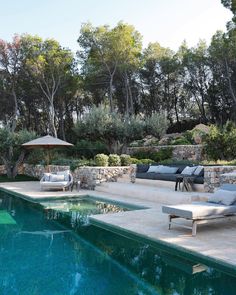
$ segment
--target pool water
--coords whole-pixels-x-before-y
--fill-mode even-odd
[[[145,244],[90,225],[86,222],[80,222],[81,206],[79,206],[79,216],[76,206],[69,204],[70,210],[60,210],[58,203],[38,205],[11,196],[5,193],[0,193],[0,295],[7,295],[15,294],[24,295],[62,295],[66,294],[93,295],[121,295],[125,294],[134,295],[154,294],[169,295],[190,295],[209,294],[216,295],[221,294],[236,295],[236,278],[211,267],[178,257]]]

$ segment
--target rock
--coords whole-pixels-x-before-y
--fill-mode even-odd
[[[173,133],[171,134],[167,134],[162,137],[159,142],[159,145],[166,145],[170,144],[172,140],[179,138],[182,136],[182,133]]]
[[[194,142],[197,144],[202,144],[203,140],[203,137],[208,134],[209,134],[210,130],[210,127],[206,125],[202,124],[199,124],[195,126],[192,131],[193,137]]]

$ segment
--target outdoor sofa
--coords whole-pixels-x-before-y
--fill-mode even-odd
[[[71,189],[73,185],[73,177],[69,170],[65,170],[67,171],[60,171],[53,173],[45,173],[40,181],[40,184],[41,190],[60,190],[62,189],[64,191],[68,189]]]
[[[190,165],[172,164],[168,165],[152,164],[153,165],[145,164],[137,164],[136,177],[142,179],[159,180],[176,182],[177,177],[181,175],[182,173],[184,176],[184,169],[188,167],[194,167],[197,169],[198,166]],[[195,176],[193,182],[197,184],[203,184],[204,182],[204,170],[205,169],[201,166],[198,167],[202,167],[202,168],[199,173],[195,175],[193,170],[193,175]],[[162,168],[163,169],[158,169],[158,168]]]
[[[192,236],[196,236],[197,230],[197,224],[207,223],[211,220],[222,218],[227,218],[236,215],[236,184],[224,184],[214,193],[209,197],[207,202],[194,202],[190,204],[186,204],[166,206],[162,206],[162,212],[169,215],[169,228],[170,230],[173,223],[183,227],[192,229]],[[172,220],[177,218],[181,218],[192,221],[192,227],[188,226],[177,223]]]

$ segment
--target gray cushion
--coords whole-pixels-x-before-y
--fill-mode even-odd
[[[182,172],[181,173],[181,174],[188,175],[193,175],[194,171],[196,170],[197,166],[192,167],[186,166]]]
[[[227,206],[219,204],[212,203],[206,202],[197,202],[190,204],[186,204],[171,206],[162,206],[162,212],[165,213],[177,216],[184,218],[193,219],[200,219],[211,216],[219,216],[232,214],[236,214],[236,206]]]

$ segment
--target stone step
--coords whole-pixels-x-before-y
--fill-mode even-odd
[[[132,199],[136,199],[145,200],[162,204],[177,204],[190,203],[196,201],[203,201],[207,200],[207,195],[209,195],[205,193],[193,192],[175,192],[173,188],[172,189],[168,188],[161,187],[151,186],[135,183],[136,184],[128,183],[124,182],[122,179],[117,182],[111,182],[103,183],[100,185],[96,186],[96,191],[101,192],[99,193],[105,192],[103,193],[109,194],[109,193],[127,197],[127,201],[131,201]]]

